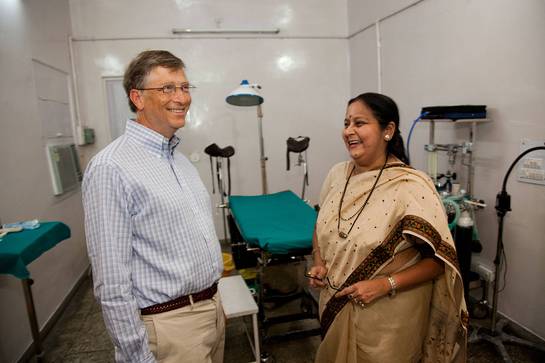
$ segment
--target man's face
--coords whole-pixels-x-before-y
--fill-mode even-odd
[[[173,85],[176,87],[174,92],[167,94],[160,89],[156,90],[131,90],[131,99],[137,108],[137,121],[143,125],[157,132],[170,139],[178,129],[182,128],[185,124],[185,118],[191,103],[191,97],[189,93],[180,88],[180,86],[187,85],[188,81],[182,68],[175,70],[159,66],[160,67],[153,68],[146,78],[143,88],[158,88],[169,85]]]

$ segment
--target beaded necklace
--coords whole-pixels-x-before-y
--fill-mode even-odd
[[[339,204],[338,213],[338,218],[337,229],[339,237],[346,239],[356,223],[357,220],[363,211],[375,189],[378,182],[387,163],[389,154],[387,153],[385,161],[379,172],[379,173],[364,203],[357,212],[357,213],[353,215],[347,219],[341,218],[346,221],[351,219],[356,216],[349,229],[347,233],[340,231],[341,212],[345,194],[347,189],[347,187],[356,167],[355,164],[348,177],[343,190]]]

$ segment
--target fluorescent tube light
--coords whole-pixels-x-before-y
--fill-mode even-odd
[[[172,34],[278,34],[281,30],[277,28],[265,29],[224,29],[220,28],[210,29],[202,29],[180,28],[176,28],[172,29]]]

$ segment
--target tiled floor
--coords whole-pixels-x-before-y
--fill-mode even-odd
[[[99,306],[94,299],[89,278],[82,284],[62,315],[51,331],[44,343],[46,362],[76,362],[80,363],[89,362],[113,362],[113,346],[105,329]],[[319,336],[295,339],[267,343],[264,348],[271,356],[268,362],[280,363],[313,362],[315,352],[320,342]],[[227,322],[225,363],[233,363],[248,362],[252,360],[252,352],[245,336],[243,319],[238,318]],[[470,345],[468,362],[501,362],[499,357],[488,343]],[[507,349],[514,362],[526,363],[533,362],[545,362],[545,353],[530,349],[507,345]]]
[[[87,279],[79,288],[77,292],[70,302],[60,318],[46,338],[44,342],[44,349],[46,353],[46,362],[113,362],[113,347],[109,336],[105,328],[100,308],[93,296],[91,284],[91,280]]]

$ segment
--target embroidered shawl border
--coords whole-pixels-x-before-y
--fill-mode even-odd
[[[421,235],[428,241],[432,243],[437,255],[445,260],[459,272],[457,258],[455,249],[450,245],[442,240],[440,235],[434,227],[428,222],[420,217],[412,215],[407,215],[395,225],[384,241],[372,251],[352,273],[342,285],[341,289],[363,280],[369,279],[382,266],[394,256],[395,249],[403,240],[403,231],[410,231],[417,235]],[[337,298],[331,298],[327,303],[321,319],[321,326],[322,336],[324,338],[335,317],[349,301],[347,296]]]

